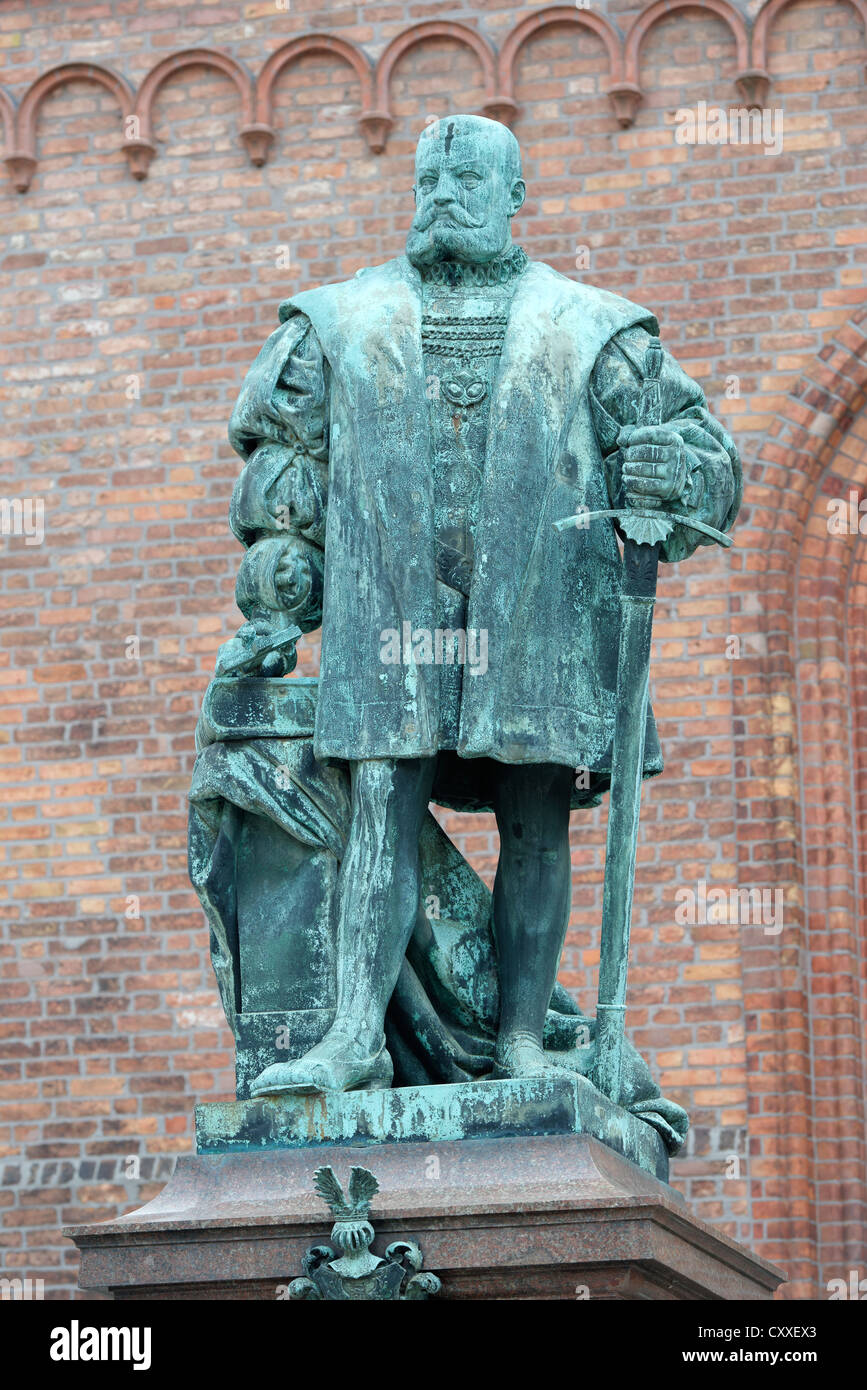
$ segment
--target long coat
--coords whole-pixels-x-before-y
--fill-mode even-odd
[[[605,774],[610,766],[620,622],[621,561],[613,525],[603,522],[557,535],[551,523],[580,510],[610,507],[616,487],[610,447],[604,457],[591,404],[590,378],[603,347],[625,329],[659,330],[653,314],[619,297],[567,279],[543,264],[531,262],[516,288],[492,397],[466,629],[487,636],[487,670],[465,668],[457,756],[520,763],[552,762]],[[345,759],[421,757],[437,752],[439,675],[436,665],[382,660],[384,633],[433,634],[437,620],[430,425],[421,344],[421,283],[419,273],[402,257],[343,282],[302,292],[281,306],[282,327],[268,340],[248,378],[247,399],[267,400],[278,385],[297,315],[309,319],[324,358],[329,464],[320,686],[315,735],[316,757]],[[733,520],[737,452],[720,444],[716,461],[711,440],[702,465],[727,473],[723,514],[703,517],[720,526]],[[645,775],[662,768],[652,711],[648,712]],[[689,382],[694,394],[682,413],[694,421],[705,405],[700,390]],[[617,403],[622,424],[634,421],[634,392]],[[245,411],[239,405],[234,446],[247,455],[254,439],[238,443]]]

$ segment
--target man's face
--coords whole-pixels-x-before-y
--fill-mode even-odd
[[[448,258],[479,264],[489,262],[504,251],[511,241],[510,220],[523,200],[524,186],[517,174],[507,132],[503,136],[480,134],[477,129],[462,129],[459,122],[444,120],[420,140],[416,158],[416,212],[407,241],[407,255],[414,265],[425,265]]]

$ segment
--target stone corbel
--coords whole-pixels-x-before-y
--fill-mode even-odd
[[[359,118],[359,125],[370,150],[375,154],[380,154],[384,151],[388,136],[394,124],[391,114],[386,110],[369,110],[361,114]]]
[[[33,156],[14,154],[5,156],[4,161],[9,172],[13,185],[18,193],[24,193],[28,191],[36,168],[37,162]]]
[[[253,165],[260,167],[266,163],[275,137],[275,132],[270,124],[263,122],[253,122],[242,127],[240,134],[241,139],[250,160]]]
[[[766,106],[768,99],[771,79],[769,74],[763,69],[748,69],[738,74],[735,81],[738,92],[745,104],[750,108],[762,108]]]
[[[617,120],[621,127],[627,128],[633,124],[635,117],[643,99],[643,94],[640,86],[632,82],[620,82],[609,87],[607,93]]]
[[[510,95],[502,94],[495,96],[483,104],[481,108],[481,114],[490,119],[498,121],[506,126],[511,127],[519,109],[516,101]]]
[[[146,178],[152,161],[156,153],[156,146],[151,140],[129,138],[124,141],[123,148],[131,175],[137,180],[140,181]]]

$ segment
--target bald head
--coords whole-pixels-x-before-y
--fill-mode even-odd
[[[424,129],[418,141],[415,166],[416,215],[407,241],[407,256],[417,266],[443,259],[455,259],[479,264],[489,262],[507,250],[511,243],[511,219],[523,203],[525,190],[521,175],[520,146],[511,131],[500,123],[473,115],[458,115],[441,118]]]
[[[425,127],[419,138],[416,153],[416,173],[418,174],[420,161],[427,161],[441,150],[443,155],[451,155],[457,145],[457,152],[480,157],[487,163],[497,165],[507,179],[513,181],[521,178],[521,154],[518,142],[509,128],[499,122],[475,115],[467,114],[442,118]]]

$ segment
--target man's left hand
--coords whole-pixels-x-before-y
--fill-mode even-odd
[[[680,500],[685,489],[689,470],[684,444],[679,434],[665,425],[626,426],[619,432],[618,445],[622,452],[622,478],[628,504],[639,509],[650,499],[664,502]]]

